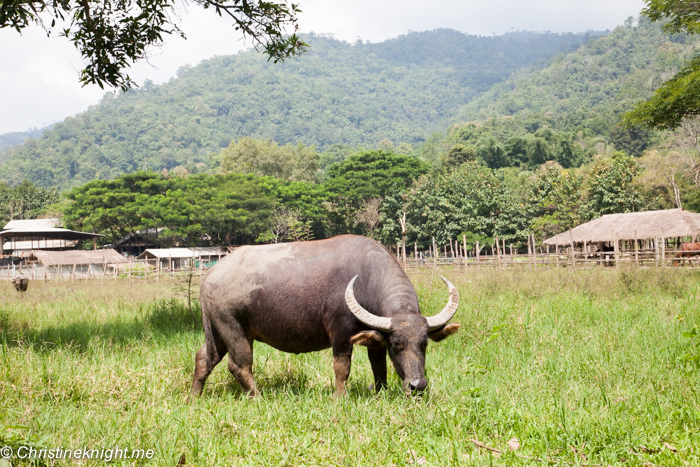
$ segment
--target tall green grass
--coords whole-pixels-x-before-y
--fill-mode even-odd
[[[364,348],[356,349],[347,397],[333,399],[331,352],[288,355],[256,342],[254,373],[262,398],[247,399],[222,362],[213,372],[200,399],[187,403],[194,354],[204,341],[201,326],[174,294],[172,284],[47,285],[33,282],[24,296],[0,284],[0,444],[70,447],[155,449],[155,458],[134,463],[174,466],[184,452],[187,464],[220,466],[271,465],[496,465],[700,465],[700,375],[700,273],[677,269],[637,270],[520,270],[498,271],[441,271],[460,289],[461,305],[454,320],[463,326],[458,334],[428,348],[427,364],[430,392],[423,398],[405,398],[395,377],[388,390],[378,395],[368,388],[373,379]],[[438,312],[446,303],[445,285],[432,273],[412,274],[426,316]],[[511,452],[506,442],[517,439],[521,448]],[[131,465],[133,461],[116,461],[112,464]],[[479,448],[475,442],[503,452]]]

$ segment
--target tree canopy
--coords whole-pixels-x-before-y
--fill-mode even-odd
[[[162,44],[164,35],[176,33],[185,38],[185,34],[172,19],[176,17],[174,0],[107,0],[98,2],[65,0],[50,1],[46,0],[6,0],[0,3],[0,28],[10,27],[20,32],[32,24],[40,25],[50,33],[58,21],[68,21],[68,25],[62,29],[61,35],[67,37],[81,53],[87,65],[81,72],[80,81],[84,84],[108,85],[126,90],[135,84],[125,72],[133,63],[145,57],[149,48]],[[240,31],[257,46],[261,46],[269,57],[276,62],[303,52],[307,45],[295,34],[285,35],[286,28],[297,29],[297,15],[301,12],[296,4],[284,1],[191,0],[191,2],[213,11],[220,16],[225,16],[233,21],[235,30]],[[44,22],[50,19],[50,27]]]

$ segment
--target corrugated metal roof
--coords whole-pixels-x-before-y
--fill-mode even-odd
[[[570,245],[572,241],[576,243],[589,242],[612,242],[616,237],[620,240],[647,239],[677,237],[689,237],[700,234],[700,214],[680,209],[672,209],[668,210],[651,211],[605,215],[599,218],[576,227],[571,230],[547,239],[543,243],[547,245]]]
[[[165,258],[196,258],[200,256],[208,257],[221,255],[224,256],[228,253],[227,251],[218,247],[201,247],[199,248],[177,248],[155,249],[147,249],[137,257],[138,259],[142,259],[146,257]]]
[[[49,219],[42,219],[20,220],[12,220],[7,223],[3,228],[3,230],[11,230],[15,229],[28,230],[41,230],[49,228],[56,228],[61,224],[59,219],[55,218]]]

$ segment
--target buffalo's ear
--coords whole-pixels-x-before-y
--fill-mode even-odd
[[[356,334],[351,337],[350,342],[355,345],[371,346],[384,345],[384,338],[382,334],[377,331],[372,330],[370,331],[363,331]]]
[[[461,325],[456,323],[451,323],[435,331],[429,333],[428,335],[431,340],[438,342],[453,334],[457,333]]]

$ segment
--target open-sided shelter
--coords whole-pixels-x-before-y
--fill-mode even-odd
[[[150,264],[160,269],[171,268],[174,270],[200,266],[197,263],[201,261],[208,266],[217,261],[226,255],[228,251],[219,247],[200,247],[198,248],[175,248],[153,249],[146,249],[137,259],[142,260],[146,259]]]
[[[663,239],[675,239],[679,241],[685,238],[691,241],[700,234],[700,214],[680,209],[638,212],[605,215],[599,218],[547,239],[542,243],[546,245],[557,246],[604,244],[613,244],[617,241],[659,241]]]

